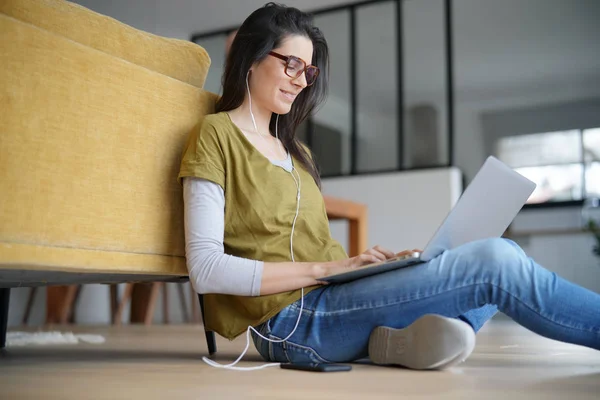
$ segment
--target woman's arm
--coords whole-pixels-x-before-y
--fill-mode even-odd
[[[183,185],[184,199],[184,212],[186,261],[190,280],[196,292],[203,294],[208,293],[216,293],[249,296],[258,296],[260,293],[263,265],[261,261],[251,260],[232,256],[224,253],[223,239],[224,235],[224,209],[225,203],[223,190],[218,184],[202,179],[185,177]]]
[[[184,190],[186,257],[190,280],[197,293],[217,293],[250,296],[264,295],[287,291],[318,284],[317,278],[325,275],[326,265],[319,263],[297,263],[291,262],[269,263],[232,256],[224,253],[224,214],[225,202],[223,189],[217,184],[206,180],[195,178],[184,178]]]
[[[223,245],[224,231],[224,213],[225,203],[223,189],[215,183],[197,178],[184,178],[184,199],[186,254],[188,270],[193,287],[199,293],[216,293],[249,296],[265,295],[283,292],[322,283],[318,278],[370,263],[380,261],[395,256],[392,252],[377,246],[356,257],[332,262],[281,262],[275,263],[246,259],[225,254]]]
[[[323,263],[301,262],[282,262],[274,263],[265,261],[264,265],[261,283],[260,294],[263,295],[278,293],[305,287],[321,284],[318,279],[326,275],[328,270],[336,262]]]
[[[319,279],[325,276],[346,271],[350,269],[375,262],[382,261],[395,256],[393,253],[379,246],[373,248],[358,256],[342,260],[318,263],[304,262],[285,262],[275,263],[265,262],[262,277],[260,294],[262,295],[282,292],[319,284],[327,284]]]

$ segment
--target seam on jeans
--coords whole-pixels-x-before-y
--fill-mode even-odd
[[[287,342],[282,342],[274,343],[270,341],[268,341],[269,345],[269,349],[271,353],[270,355],[271,357],[271,361],[278,362],[282,362],[287,363],[291,362],[288,355],[286,347],[283,345]],[[275,345],[280,345],[282,349],[285,360],[286,361],[278,361],[275,359],[274,348]],[[276,336],[271,333],[269,333],[269,339],[270,339],[278,341],[282,340],[282,338]]]
[[[332,361],[328,360],[323,357],[313,348],[309,346],[299,344],[294,342],[286,341],[287,344],[292,347],[292,351],[294,346],[298,348],[298,350],[306,352],[308,355],[313,357],[316,361],[321,362],[332,363]],[[290,350],[289,347],[288,350]]]
[[[496,285],[489,283],[498,289],[519,302],[526,308],[535,313],[539,316],[547,321],[557,325],[563,328],[569,329],[577,331],[582,331],[598,335],[600,333],[597,328],[591,327],[586,327],[586,329],[578,328],[571,326],[566,325],[562,323],[556,321],[546,316],[540,311],[535,310],[526,303],[522,301],[512,294]]]
[[[302,314],[311,315],[316,313],[319,311],[304,307],[302,309]],[[300,310],[300,307],[294,303],[292,303],[286,308],[288,308],[295,311]]]
[[[390,302],[383,304],[370,307],[360,307],[350,308],[342,310],[330,311],[313,310],[312,313],[316,316],[320,316],[337,315],[355,311],[370,310],[382,308],[423,299],[449,292],[464,288],[470,286],[476,285],[482,283],[475,283],[457,287],[449,290],[433,293],[429,295],[425,296],[419,296],[405,300],[399,300]]]
[[[591,333],[598,334],[597,330],[593,328],[584,329],[572,327],[553,320],[534,309],[524,302],[519,299],[511,293],[507,291],[495,284],[486,282],[476,282],[465,285],[456,287],[450,290],[437,292],[427,296],[416,297],[412,299],[404,301],[400,300],[372,307],[360,307],[336,311],[323,311],[315,310],[311,312],[316,316],[325,317],[327,316],[338,315],[353,311],[372,310],[415,301],[439,295],[445,293],[451,292],[471,286],[484,284],[488,284],[496,288],[505,293],[522,304],[528,309],[548,321],[561,327],[581,331],[586,331]]]
[[[288,353],[289,350],[296,351],[303,351],[305,352],[319,362],[333,363],[329,360],[328,360],[323,357],[313,348],[309,346],[302,345],[288,340],[284,342],[276,343],[268,342],[272,345],[281,345],[287,362],[292,362]],[[272,334],[270,334],[270,338],[276,340],[281,340],[283,339]],[[298,349],[294,349],[295,346]]]

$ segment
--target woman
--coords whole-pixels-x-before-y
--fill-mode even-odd
[[[446,252],[427,263],[341,284],[325,284],[319,280],[324,276],[395,256],[393,252],[377,246],[349,259],[340,244],[331,238],[317,170],[307,149],[295,137],[295,129],[324,100],[327,87],[328,46],[320,30],[312,25],[311,18],[298,10],[270,3],[251,14],[239,29],[228,56],[223,77],[223,95],[217,105],[216,114],[207,116],[191,135],[183,157],[179,177],[184,186],[186,253],[190,279],[198,293],[205,293],[206,327],[230,339],[251,330],[255,345],[264,359],[279,362],[348,362],[369,356],[376,364],[394,364],[417,369],[442,369],[465,359],[474,348],[475,334],[499,309],[525,327],[546,337],[600,349],[600,296],[568,282],[536,264],[515,243],[502,239],[476,241]]]

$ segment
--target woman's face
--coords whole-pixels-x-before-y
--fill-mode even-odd
[[[287,114],[291,109],[292,104],[299,93],[307,86],[305,74],[304,71],[298,78],[293,78],[285,74],[286,62],[276,57],[269,55],[266,58],[252,67],[249,82],[253,105],[259,106],[277,114]],[[313,49],[312,42],[307,37],[294,35],[286,37],[278,48],[272,50],[284,56],[294,56],[304,60],[307,65],[312,64],[312,57]]]

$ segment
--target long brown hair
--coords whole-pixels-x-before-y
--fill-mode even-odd
[[[222,78],[223,94],[216,104],[216,112],[230,111],[239,107],[244,101],[246,94],[246,76],[252,65],[262,60],[289,35],[301,35],[310,39],[313,45],[313,64],[322,70],[314,84],[303,89],[295,100],[289,113],[279,116],[278,134],[281,141],[290,154],[301,162],[314,179],[320,189],[321,183],[318,168],[311,154],[308,153],[296,137],[296,128],[316,109],[323,103],[327,96],[328,80],[328,48],[327,43],[321,31],[313,25],[312,15],[302,12],[298,9],[274,3],[269,3],[255,11],[243,22],[234,39],[226,60],[224,73]],[[275,128],[276,114],[273,114],[270,121],[270,132],[274,136]]]

